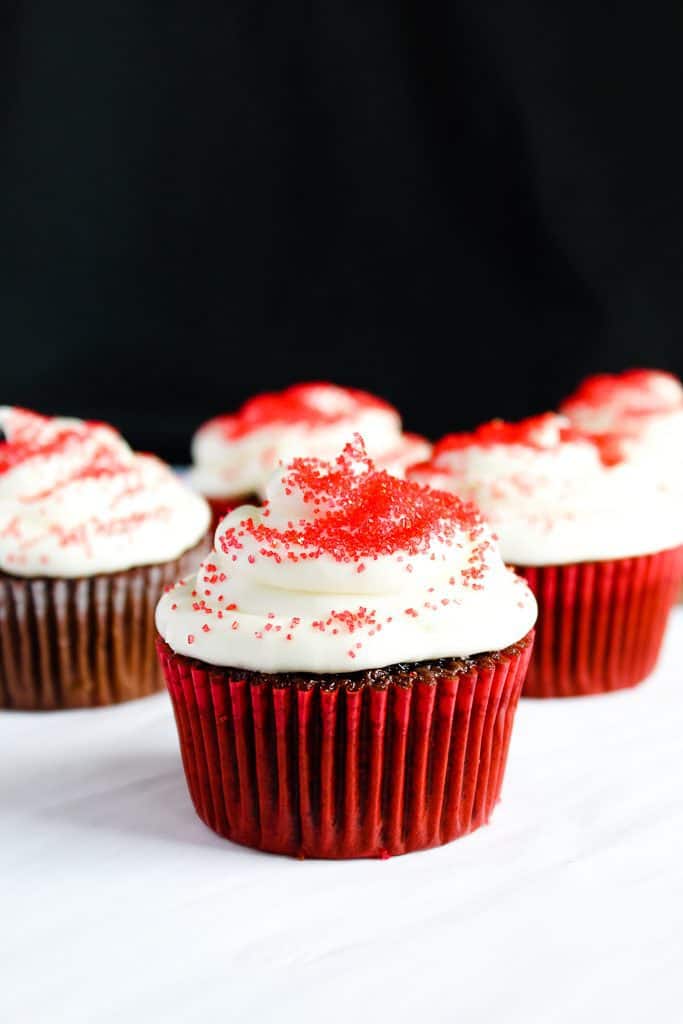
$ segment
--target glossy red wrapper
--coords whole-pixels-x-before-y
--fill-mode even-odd
[[[194,571],[207,548],[207,537],[199,545],[166,563],[84,578],[26,578],[0,573],[0,707],[21,710],[47,710],[104,706],[148,695],[164,687],[155,652],[154,610],[163,590],[184,575]]]
[[[300,857],[335,858],[384,857],[432,847],[454,840],[486,823],[500,795],[513,720],[533,644],[533,634],[504,651],[445,663],[423,663],[360,674],[355,677],[268,675],[216,668],[174,653],[160,638],[157,645],[174,709],[187,784],[198,816],[213,830],[232,841],[263,850]]]
[[[609,561],[544,567],[515,567],[527,580],[538,601],[539,611],[534,649],[523,691],[525,697],[568,697],[603,693],[634,686],[648,676],[656,665],[670,611],[676,600],[683,572],[683,546],[656,554]]]

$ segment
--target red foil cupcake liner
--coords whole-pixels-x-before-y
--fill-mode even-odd
[[[523,692],[527,697],[562,697],[604,693],[634,686],[650,674],[656,665],[670,611],[676,600],[683,571],[683,546],[656,554],[617,560],[544,567],[516,567],[516,571],[526,578],[537,599],[539,608],[534,649]]]
[[[73,579],[25,578],[0,573],[0,707],[21,710],[45,710],[102,706],[152,694],[164,686],[155,651],[155,607],[165,587],[195,569],[206,548],[206,538],[201,543],[171,562],[110,574]]]
[[[266,851],[301,857],[335,858],[380,857],[433,847],[453,840],[485,824],[500,796],[513,719],[533,645],[533,634],[504,651],[465,660],[374,671],[352,679],[336,676],[312,678],[258,674],[214,667],[173,653],[160,638],[157,646],[174,708],[186,780],[198,816],[215,832],[235,842]]]

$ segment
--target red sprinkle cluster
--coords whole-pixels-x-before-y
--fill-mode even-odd
[[[598,409],[604,406],[613,404],[615,398],[619,402],[621,415],[630,417],[648,416],[672,411],[683,406],[683,399],[679,396],[673,403],[654,392],[652,385],[659,381],[679,384],[678,380],[674,375],[661,371],[634,369],[617,374],[601,374],[592,376],[583,381],[579,388],[561,405],[561,411],[569,415],[583,407]]]
[[[341,389],[326,383],[307,383],[295,385],[280,392],[268,392],[251,398],[235,414],[216,417],[206,424],[205,428],[218,427],[226,440],[236,440],[264,427],[273,426],[299,425],[309,428],[324,427],[339,423],[360,412],[369,409],[376,409],[394,413],[393,407],[379,398],[357,389]],[[317,394],[322,388],[342,393],[349,402],[349,406],[337,410],[321,408],[316,400]]]
[[[490,448],[499,445],[519,445],[543,451],[549,447],[543,436],[547,426],[554,423],[558,419],[554,413],[546,413],[515,422],[509,422],[499,419],[482,424],[470,433],[459,433],[448,435],[435,445],[434,456],[449,451],[466,449],[472,447]],[[585,435],[571,426],[561,425],[558,431],[558,444],[579,440],[585,440]]]
[[[278,528],[267,524],[270,510],[266,502],[261,523],[249,518],[225,530],[217,540],[233,563],[244,560],[243,572],[260,557],[282,562],[297,562],[329,555],[339,562],[350,563],[359,574],[365,571],[369,562],[391,554],[407,573],[413,573],[412,557],[428,552],[434,537],[447,546],[464,547],[465,538],[472,548],[467,564],[448,579],[448,586],[481,589],[491,543],[477,508],[452,495],[400,479],[375,469],[358,434],[333,464],[312,458],[295,460],[283,471],[284,494],[294,495],[310,508],[307,517]],[[292,640],[296,631],[305,628],[328,635],[350,637],[347,655],[353,661],[365,642],[395,620],[393,615],[383,616],[375,608],[363,606],[331,610],[312,622],[268,612],[253,634],[259,641],[279,635],[284,642]],[[239,610],[235,604],[226,604],[222,583],[229,578],[211,561],[205,563],[190,594],[192,611],[199,617],[198,629],[205,634],[214,629],[240,630],[245,623],[228,613]],[[399,614],[408,621],[458,602],[457,591],[451,596],[438,596],[434,587],[427,588],[416,607],[407,607]],[[256,541],[259,555],[245,552],[245,538]],[[186,638],[190,644],[197,637],[195,632]]]
[[[357,435],[333,464],[311,458],[294,460],[287,469],[283,481],[286,494],[298,493],[313,513],[308,519],[290,523],[283,529],[247,518],[218,537],[222,550],[236,561],[245,537],[249,536],[260,545],[259,554],[279,562],[315,559],[326,553],[339,562],[356,562],[358,573],[365,569],[364,560],[391,554],[410,557],[426,552],[433,537],[447,545],[455,542],[464,530],[472,541],[480,536],[483,527],[479,509],[453,495],[393,477],[384,471],[376,471],[366,452],[362,439]],[[266,502],[263,518],[268,518],[269,508]],[[413,571],[408,562],[406,571]]]
[[[45,459],[62,454],[72,448],[78,446],[91,437],[93,429],[104,425],[96,422],[84,422],[62,427],[56,432],[51,429],[52,419],[21,408],[13,408],[11,414],[11,427],[8,438],[0,442],[0,475],[28,461],[37,458]],[[104,443],[96,448],[88,462],[80,468],[67,482],[77,479],[96,478],[113,475],[127,469],[112,449]],[[37,499],[47,497],[49,490],[33,496]]]

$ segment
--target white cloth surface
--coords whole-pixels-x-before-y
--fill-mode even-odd
[[[186,791],[170,704],[165,694],[111,709],[43,714],[0,712],[0,1020],[12,1024],[142,1022],[274,1022],[278,1024],[457,1021],[469,1024],[679,1023],[683,1018],[683,608],[674,613],[658,671],[636,690],[598,698],[520,703],[501,802],[489,826],[445,848],[384,861],[301,862],[245,850],[215,836],[196,818]]]

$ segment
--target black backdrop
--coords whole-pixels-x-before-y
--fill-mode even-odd
[[[189,433],[204,417],[232,407],[252,392],[302,379],[331,379],[380,392],[401,407],[408,426],[433,436],[496,415],[515,417],[553,405],[587,371],[654,364],[683,373],[683,159],[680,145],[682,4],[603,4],[540,0],[384,3],[374,0],[152,2],[137,0],[6,0],[0,9],[0,71],[3,101],[0,209],[0,334],[4,351],[2,401],[112,420],[136,443],[177,460],[186,458]]]

